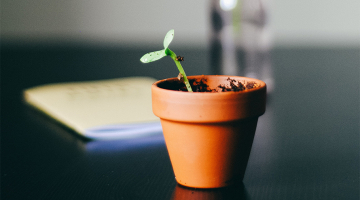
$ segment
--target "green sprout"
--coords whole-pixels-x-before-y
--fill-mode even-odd
[[[173,29],[169,31],[168,32],[165,37],[163,42],[164,48],[163,50],[156,51],[148,53],[141,57],[140,61],[144,63],[147,63],[155,61],[160,59],[166,56],[170,56],[174,61],[180,73],[179,76],[184,79],[183,80],[185,84],[188,91],[189,92],[193,92],[191,87],[184,70],[180,62],[181,60],[182,62],[183,58],[184,57],[178,56],[172,51],[168,48],[169,44],[170,44],[174,37],[174,31]]]

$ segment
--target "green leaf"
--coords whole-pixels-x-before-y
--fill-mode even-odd
[[[162,50],[161,50],[153,52],[148,53],[141,57],[140,61],[144,63],[147,63],[155,61],[160,59],[166,56],[165,51],[165,49],[164,49]]]
[[[165,37],[163,42],[164,48],[165,49],[167,49],[169,45],[172,41],[174,37],[174,31],[173,29],[169,31],[168,31]]]

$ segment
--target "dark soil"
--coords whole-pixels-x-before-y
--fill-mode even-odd
[[[242,91],[258,87],[255,82],[241,82],[234,79],[227,78],[229,79],[226,80],[230,83],[228,84],[218,85],[217,88],[210,88],[207,84],[207,79],[203,78],[201,79],[190,79],[189,81],[193,91],[196,92],[229,92],[234,91],[232,92]],[[179,91],[187,91],[186,87],[182,80],[168,80],[168,81],[158,84],[159,87],[165,89]]]

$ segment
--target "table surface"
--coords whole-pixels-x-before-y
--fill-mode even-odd
[[[205,190],[185,188],[177,185],[175,179],[162,135],[116,141],[86,141],[69,130],[28,106],[22,101],[22,90],[30,87],[47,83],[106,79],[130,76],[151,76],[159,79],[176,76],[178,72],[171,60],[166,59],[143,66],[138,59],[152,48],[133,48],[112,46],[58,45],[34,45],[2,44],[1,59],[1,199],[176,199],[336,199],[359,200],[359,120],[359,91],[360,48],[286,48],[274,49],[272,53],[272,62],[275,84],[275,89],[269,96],[266,113],[260,117],[246,173],[242,184],[222,189]],[[208,52],[200,49],[180,49],[176,53],[185,56],[184,66],[188,75],[208,74]]]

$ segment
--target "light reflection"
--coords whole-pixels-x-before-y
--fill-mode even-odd
[[[243,184],[241,183],[229,187],[212,189],[204,189],[190,188],[179,185],[176,185],[172,195],[171,200],[216,200],[220,199],[239,200],[244,200],[249,199],[245,188]]]
[[[93,127],[86,129],[83,134],[87,137],[92,139],[99,140],[116,140],[120,139],[139,138],[147,136],[162,134],[162,128],[159,120],[155,122],[142,123],[130,124],[123,124],[105,125]]]
[[[89,153],[100,153],[119,152],[128,151],[130,150],[139,149],[147,147],[160,145],[165,144],[164,138],[162,134],[160,133],[161,134],[151,136],[134,138],[130,139],[107,140],[96,140],[88,142],[85,146],[86,146],[86,151]]]
[[[224,11],[228,11],[233,9],[235,8],[237,4],[237,0],[220,0],[220,6]]]

